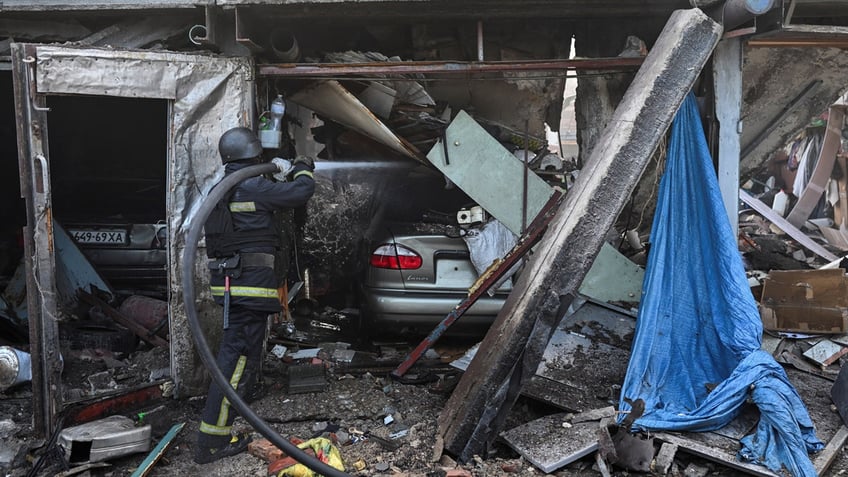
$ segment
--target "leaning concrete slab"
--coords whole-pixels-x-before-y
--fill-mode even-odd
[[[640,69],[583,171],[551,224],[550,229],[486,337],[439,418],[440,434],[444,439],[445,449],[463,461],[468,461],[474,454],[484,455],[495,439],[525,380],[533,375],[550,336],[565,308],[585,276],[603,243],[603,238],[627,200],[653,152],[717,43],[722,28],[697,9],[675,11]]]

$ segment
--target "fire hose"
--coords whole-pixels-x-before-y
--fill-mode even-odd
[[[288,455],[317,473],[329,477],[349,477],[349,474],[332,467],[309,455],[287,440],[252,410],[238,394],[221,371],[209,347],[200,324],[195,307],[195,259],[204,224],[217,203],[234,187],[246,179],[264,174],[271,174],[279,171],[275,164],[266,163],[247,167],[239,170],[227,176],[215,187],[201,204],[190,224],[187,232],[182,267],[182,277],[184,304],[191,333],[202,361],[216,384],[239,414],[252,425],[255,430]]]

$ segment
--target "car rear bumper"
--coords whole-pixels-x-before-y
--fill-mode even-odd
[[[454,308],[467,295],[460,293],[415,292],[363,287],[363,295],[366,317],[375,325],[385,326],[384,332],[413,332],[426,334],[433,330]],[[478,300],[452,327],[461,330],[486,328],[493,322],[506,300],[506,294],[500,294],[493,297],[486,295]]]

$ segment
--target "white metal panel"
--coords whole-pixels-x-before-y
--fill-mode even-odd
[[[522,233],[523,183],[524,165],[464,111],[460,111],[446,130],[447,149],[440,140],[427,155],[430,162],[448,177],[455,184],[499,221],[516,234]],[[553,193],[553,189],[533,172],[528,170],[526,221],[528,225],[535,218]]]

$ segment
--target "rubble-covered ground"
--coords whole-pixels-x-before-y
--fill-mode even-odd
[[[406,375],[403,383],[387,376],[414,343],[355,343],[352,347],[342,342],[321,342],[317,358],[290,359],[292,350],[313,349],[314,343],[300,343],[278,338],[274,342],[288,348],[290,356],[283,360],[268,352],[264,364],[265,394],[252,404],[253,409],[285,437],[305,440],[318,435],[334,439],[351,476],[434,476],[457,475],[486,476],[546,475],[499,441],[491,456],[480,456],[462,466],[440,453],[436,420],[461,374],[446,363],[460,356],[473,342],[445,340]],[[267,476],[267,462],[247,453],[202,466],[194,463],[192,457],[203,397],[180,400],[165,398],[150,403],[139,410],[148,411],[141,422],[153,425],[154,445],[174,423],[186,422],[185,427],[163,457],[147,475]],[[167,354],[159,349],[144,349],[124,358],[87,352],[75,357],[65,375],[67,387],[77,394],[101,393],[147,381],[151,371],[167,366]],[[56,455],[42,457],[43,441],[30,437],[31,393],[28,385],[21,385],[0,396],[0,458],[15,462],[3,475],[24,476],[41,457],[39,475],[65,475]],[[828,386],[822,386],[822,379],[808,379],[806,374],[791,369],[790,375],[817,422],[821,416],[833,422]],[[670,476],[725,475],[747,475],[678,451]],[[561,410],[522,396],[512,410],[506,429]],[[322,391],[291,394],[288,390],[293,368],[315,366],[325,370],[317,376]],[[129,477],[145,456],[137,454],[113,460],[108,467],[92,469],[77,475]],[[564,476],[600,475],[591,455],[549,475]],[[835,477],[848,473],[848,452],[842,449],[825,477]],[[584,367],[585,381],[602,380],[610,375],[610,370]],[[380,444],[376,439],[360,439],[358,432],[369,432],[388,441],[391,445]],[[616,404],[614,395],[597,396],[599,404]],[[238,431],[251,429],[240,417],[234,425]],[[332,334],[301,334],[300,338],[330,338]],[[622,476],[634,473],[612,468],[613,475]],[[610,363],[610,367],[626,367],[626,363]],[[101,375],[92,383],[86,375]],[[124,414],[139,417],[137,411]],[[824,429],[831,436],[834,429]]]

